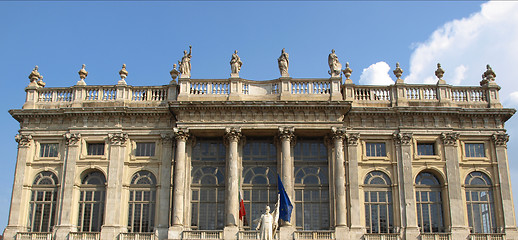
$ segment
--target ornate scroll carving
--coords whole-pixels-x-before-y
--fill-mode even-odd
[[[393,137],[396,144],[403,145],[410,145],[412,140],[413,134],[411,133],[405,133],[397,132],[393,134]]]
[[[505,133],[497,133],[492,135],[492,139],[494,142],[496,146],[502,146],[507,147],[507,143],[509,140],[509,135]]]
[[[334,141],[339,140],[339,141],[343,141],[346,137],[346,132],[345,128],[340,128],[332,127],[331,130],[332,130],[332,134],[331,136]]]
[[[458,140],[460,135],[458,135],[460,134],[455,132],[452,132],[448,133],[443,133],[441,134],[441,138],[443,142],[444,145],[456,146]]]
[[[125,133],[112,133],[108,134],[108,137],[111,145],[124,145],[128,139],[128,135]]]
[[[15,136],[15,140],[19,145],[19,147],[29,147],[32,141],[32,135],[28,134],[18,134]]]
[[[360,138],[360,133],[348,133],[346,136],[347,140],[347,144],[350,146],[357,146]]]
[[[188,128],[173,128],[174,133],[176,141],[185,141],[185,142],[189,139],[190,135]]]
[[[76,133],[70,133],[68,132],[63,135],[63,136],[65,140],[65,144],[69,146],[77,146],[80,141],[81,135],[82,134]]]
[[[239,141],[242,136],[241,132],[241,128],[237,127],[229,127],[225,129],[225,134],[224,141],[225,139],[225,144],[227,144],[231,142],[239,142]]]

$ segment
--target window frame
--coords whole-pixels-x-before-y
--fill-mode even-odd
[[[415,182],[416,212],[417,216],[418,226],[420,226],[421,233],[442,233],[446,232],[446,226],[444,200],[445,197],[443,193],[443,185],[437,175],[431,172],[427,171],[421,171],[416,177]],[[433,231],[432,227],[429,228],[429,231],[425,231],[426,229],[420,225],[424,222],[422,213],[420,213],[426,205],[428,212],[428,220],[430,220],[430,224],[433,220],[433,217],[430,210],[431,210],[433,205],[437,205],[440,207],[439,212],[440,216],[439,218],[440,222],[438,231]],[[419,184],[418,181],[421,174],[430,174],[437,182],[437,184],[427,185],[429,184]],[[430,200],[429,197],[431,192],[438,193],[439,195],[439,199],[435,201]],[[422,200],[423,192],[428,194],[428,200]]]
[[[83,160],[94,160],[98,161],[100,160],[107,161],[108,157],[107,157],[109,145],[106,141],[106,138],[92,137],[84,137],[81,141],[82,149],[80,159]],[[90,144],[104,144],[104,154],[102,155],[88,155],[88,145]]]
[[[133,174],[130,180],[128,191],[127,231],[131,233],[150,233],[154,232],[157,225],[157,203],[158,193],[157,189],[158,183],[155,174],[149,170],[141,169]],[[133,182],[143,176],[151,179],[151,184],[138,184]],[[140,212],[140,216],[136,217],[136,210],[139,205]],[[148,213],[143,213],[144,206],[148,206]],[[144,200],[146,193],[149,194],[149,200]],[[138,200],[135,198],[140,195],[142,197]],[[144,228],[148,228],[147,231],[143,231]],[[139,231],[134,231],[137,227]],[[147,219],[143,218],[147,215]]]
[[[489,147],[487,146],[491,146],[485,141],[463,141],[462,143],[463,155],[462,155],[464,159],[475,160],[488,160],[489,158]],[[472,144],[470,145],[477,144],[481,144],[483,148],[483,156],[468,156],[468,144]]]
[[[59,189],[60,185],[57,175],[53,172],[49,171],[40,171],[34,177],[31,187],[31,193],[29,201],[28,218],[28,230],[31,232],[52,232],[57,222],[57,214]],[[49,218],[48,216],[47,223],[48,231],[42,231],[45,218],[44,214],[45,206],[50,207]],[[42,178],[51,178],[54,184],[40,184],[35,181],[39,181]],[[34,231],[36,216],[39,208],[41,212],[41,216],[39,218],[39,225],[37,231]],[[39,193],[43,193],[43,200],[38,200]],[[51,193],[51,197],[50,201],[46,200],[46,196]],[[50,172],[51,176],[45,176],[43,175]]]
[[[62,155],[61,150],[62,152],[62,145],[59,141],[45,140],[43,141],[38,141],[38,143],[36,145],[34,160],[47,161],[51,161],[60,160]],[[56,148],[57,155],[52,157],[43,157],[41,154],[42,148],[43,146],[41,145],[45,145],[47,144],[57,144],[57,150]]]
[[[397,228],[396,219],[395,215],[397,214],[396,208],[396,204],[394,201],[394,196],[395,192],[393,188],[392,180],[388,174],[383,171],[377,170],[372,170],[367,172],[364,176],[362,184],[363,192],[363,212],[365,215],[365,226],[367,233],[371,234],[383,234],[384,232],[380,231],[374,233],[370,227],[374,222],[370,219],[373,213],[372,206],[377,205],[379,210],[380,205],[386,206],[387,220],[387,233],[395,233]],[[376,172],[382,173],[382,179],[384,179],[385,184],[376,184],[368,183],[368,177],[373,173],[378,173]],[[385,202],[377,201],[371,201],[371,199],[366,199],[365,196],[368,195],[372,196],[372,193],[376,193],[378,199],[381,193],[385,193],[385,195],[387,200]],[[378,210],[376,210],[378,213],[378,220],[377,225],[381,231],[381,221],[382,222],[379,218],[380,215]],[[387,197],[390,196],[390,199]]]
[[[465,204],[469,229],[471,233],[480,233],[484,234],[491,233],[497,233],[499,228],[499,224],[497,214],[496,198],[495,194],[493,181],[490,176],[482,171],[470,171],[466,176],[464,180]],[[475,205],[479,207],[483,204],[487,204],[486,208],[489,209],[488,222],[489,220],[489,226],[484,226],[483,218],[473,218],[474,209]],[[481,228],[490,227],[489,233],[482,229],[482,232],[475,232],[472,225],[476,221],[480,221],[477,223],[481,223]],[[483,185],[479,184],[468,184],[468,178],[482,178],[487,183]],[[487,201],[477,200],[472,200],[473,193],[477,193],[477,197],[480,196],[483,191],[488,197]],[[480,174],[480,176],[473,177],[473,173]],[[478,215],[481,217],[482,215]]]
[[[81,179],[81,184],[79,188],[78,212],[77,224],[78,226],[78,231],[83,232],[100,232],[104,222],[106,202],[107,184],[107,179],[103,172],[95,170],[84,173]],[[93,226],[92,217],[94,212],[94,208],[90,210],[90,218],[88,226],[88,230],[84,228],[86,211],[85,210],[89,204],[93,208],[97,204],[99,204],[99,209],[98,209],[100,217],[100,225],[98,231],[92,231]],[[97,173],[101,175],[104,182],[99,184],[89,184],[84,182],[88,176],[93,173]],[[86,200],[89,191],[91,192],[92,200]],[[95,195],[100,193],[100,199],[95,201]]]
[[[363,159],[366,160],[372,160],[377,161],[375,160],[382,161],[389,161],[390,159],[391,151],[390,151],[392,146],[389,142],[385,140],[373,139],[367,139],[363,141],[362,142],[362,151]],[[385,146],[385,155],[383,156],[368,156],[367,153],[367,148],[368,144],[384,144]]]

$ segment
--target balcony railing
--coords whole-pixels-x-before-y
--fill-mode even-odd
[[[18,232],[15,236],[15,240],[52,240],[53,238],[52,233],[38,232]]]
[[[119,236],[119,240],[158,240],[158,236],[157,236],[153,233],[120,233]]]
[[[372,234],[365,234],[364,236],[364,240],[401,240],[400,234],[398,233],[386,233],[376,234],[370,233]]]
[[[69,235],[68,240],[100,240],[100,232],[70,232]]]
[[[309,240],[313,239],[326,240],[331,240],[335,239],[335,236],[334,231],[295,231],[294,234],[294,239],[297,240]]]
[[[420,240],[452,240],[451,238],[451,234],[449,233],[422,233],[420,236]]]
[[[238,235],[238,239],[241,240],[259,240],[260,238],[260,231],[251,230],[247,230],[245,231],[240,231]],[[273,239],[279,239],[279,231],[278,231],[274,234]]]
[[[470,234],[469,239],[470,240],[506,240],[505,233],[491,233],[485,234],[480,233],[476,234]]]
[[[223,231],[221,230],[208,231],[206,230],[192,230],[190,231],[183,231],[182,234],[182,239],[193,239],[197,240],[202,239],[222,239],[223,237]]]

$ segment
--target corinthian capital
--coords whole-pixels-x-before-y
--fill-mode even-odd
[[[108,134],[108,137],[111,145],[124,145],[128,139],[128,135],[125,133],[112,133]]]
[[[286,140],[290,141],[294,140],[295,136],[294,133],[294,127],[279,127],[279,130],[278,135],[280,140]]]
[[[174,131],[175,139],[178,140],[183,141],[187,141],[190,136],[189,131],[187,128],[174,128],[173,131]]]
[[[346,137],[346,132],[345,128],[339,128],[333,127],[331,128],[332,132],[332,136],[331,134],[332,139],[336,141],[337,140],[343,141]]]
[[[162,144],[164,144],[168,145],[172,144],[172,142],[174,138],[174,136],[172,134],[168,133],[161,133],[160,135],[162,140]]]
[[[503,133],[496,133],[492,135],[492,139],[494,142],[496,146],[502,146],[507,147],[507,143],[509,140],[509,135],[505,133],[501,132]]]
[[[239,141],[241,138],[242,137],[241,128],[237,127],[227,127],[225,130],[225,141],[227,144],[231,142],[239,142]]]
[[[459,138],[459,133],[454,132],[451,132],[447,133],[443,133],[441,134],[441,138],[443,142],[444,145],[456,146],[457,145],[457,141]]]
[[[19,147],[29,147],[32,141],[32,135],[28,134],[18,134],[15,136],[15,140],[19,145]]]
[[[397,132],[393,134],[393,137],[396,144],[405,145],[410,145],[412,140],[413,134],[411,133],[405,133]]]
[[[63,135],[63,136],[65,140],[65,144],[71,146],[77,146],[80,140],[81,136],[81,134],[77,133],[70,133],[68,132]]]
[[[346,133],[347,143],[350,146],[357,146],[360,138],[360,133],[348,133],[347,135]]]

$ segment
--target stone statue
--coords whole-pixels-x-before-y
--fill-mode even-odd
[[[239,73],[242,65],[243,64],[238,55],[238,51],[236,49],[233,54],[230,62],[231,68],[231,77],[239,77]]]
[[[41,76],[39,72],[38,71],[38,67],[37,64],[31,72],[29,76],[30,82],[34,82],[38,81],[38,80],[40,77]]]
[[[273,234],[274,230],[273,230],[276,225],[274,221],[274,217],[270,212],[270,207],[266,205],[265,209],[265,213],[262,214],[260,218],[259,223],[255,229],[260,231],[260,240],[273,240]]]
[[[190,63],[192,55],[192,46],[189,46],[189,52],[188,54],[186,50],[184,50],[184,55],[182,58],[181,62],[179,62],[179,69],[181,74],[180,78],[190,78],[191,74],[191,63]]]
[[[333,51],[329,54],[328,58],[328,62],[330,69],[330,71],[328,72],[331,76],[332,77],[339,77],[341,71],[342,65],[339,61],[334,49],[331,50]]]
[[[281,77],[289,77],[288,71],[289,65],[289,57],[288,52],[287,54],[284,48],[283,48],[280,56],[278,59],[278,64],[281,75]]]

